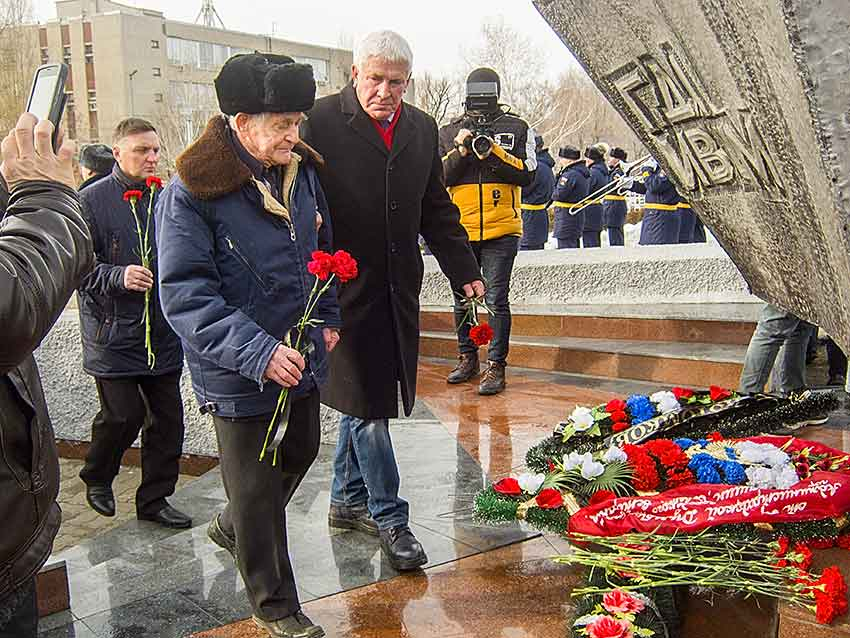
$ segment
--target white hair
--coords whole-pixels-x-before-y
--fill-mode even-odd
[[[369,58],[373,57],[393,63],[403,63],[407,65],[408,72],[412,71],[413,61],[413,55],[410,45],[400,34],[390,30],[380,30],[367,35],[354,47],[354,63],[362,70]]]
[[[236,119],[236,115],[225,114],[230,128],[234,131],[238,131]],[[264,113],[252,114],[248,114],[242,113],[245,115],[251,120],[256,118],[260,118],[264,121],[268,113],[262,112]]]

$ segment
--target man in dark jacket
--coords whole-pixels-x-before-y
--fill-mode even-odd
[[[585,157],[590,175],[589,196],[597,193],[607,185],[610,181],[608,169],[605,164],[605,155],[608,145],[596,144],[585,149]],[[601,232],[603,225],[603,212],[602,199],[597,196],[584,208],[584,225],[582,233],[582,248],[595,248],[601,246]]]
[[[536,136],[535,141],[537,165],[533,183],[528,187],[522,189],[522,236],[520,240],[519,250],[542,250],[548,240],[549,228],[548,210],[555,184],[554,167],[555,162],[548,149],[544,147],[544,142],[542,136]]]
[[[399,476],[389,432],[389,419],[398,416],[399,386],[404,413],[411,414],[415,398],[419,335],[419,297],[424,268],[417,237],[422,235],[455,289],[480,297],[485,293],[475,257],[443,183],[436,122],[429,115],[402,101],[410,76],[413,58],[408,43],[396,33],[385,31],[368,35],[354,51],[353,83],[338,93],[318,100],[305,126],[304,138],[326,158],[326,169],[320,173],[333,221],[335,247],[347,250],[360,262],[360,277],[341,289],[339,297],[344,329],[341,344],[332,354],[329,387],[322,400],[345,415],[340,421],[329,521],[335,527],[363,529],[380,535],[383,551],[396,569],[414,569],[428,561],[425,552],[408,527],[409,504],[398,496]]]
[[[568,146],[560,149],[559,154],[563,167],[556,177],[556,183],[552,198],[555,211],[555,227],[554,236],[558,241],[558,248],[579,248],[579,242],[582,235],[584,219],[584,211],[574,212],[578,206],[588,195],[590,191],[590,173],[577,148]]]
[[[488,319],[494,335],[488,346],[487,367],[478,386],[479,395],[494,395],[502,392],[506,385],[505,375],[512,320],[509,300],[511,275],[522,231],[520,214],[521,188],[532,184],[537,167],[534,132],[524,120],[506,110],[498,101],[500,94],[500,77],[491,68],[479,68],[469,74],[466,84],[466,111],[462,116],[440,130],[440,145],[445,181],[452,200],[458,207],[473,250],[487,283],[486,305],[490,313]],[[455,289],[454,316],[458,342],[459,362],[446,378],[449,384],[464,383],[479,373],[479,347],[469,336],[471,326],[463,294]]]
[[[74,186],[71,145],[63,145],[55,157],[51,146],[52,125],[48,120],[35,125],[36,117],[25,113],[18,121],[15,132],[2,141],[3,164],[0,169],[12,192],[8,208],[0,210],[0,248],[0,449],[0,517],[4,522],[0,551],[0,638],[36,638],[38,618],[34,576],[50,555],[53,542],[62,517],[56,499],[59,489],[59,462],[54,437],[33,353],[63,311],[81,277],[93,264],[91,234],[83,219]]]
[[[679,239],[681,219],[679,205],[681,199],[673,183],[653,158],[644,165],[643,184],[636,182],[630,185],[631,190],[645,194],[645,203],[639,245],[658,245],[679,243]]]
[[[79,187],[79,191],[112,174],[113,168],[115,164],[115,159],[111,148],[104,144],[89,144],[83,148],[80,154],[80,170],[83,181]]]
[[[91,445],[79,477],[86,483],[88,504],[102,516],[115,516],[112,482],[119,472],[122,456],[142,430],[142,480],[136,494],[137,518],[176,528],[191,527],[191,519],[168,504],[166,498],[173,494],[177,480],[184,433],[183,409],[180,385],[183,355],[179,340],[163,317],[155,277],[157,262],[154,240],[157,227],[149,212],[160,191],[145,184],[148,178],[154,176],[161,146],[154,127],[143,119],[129,118],[118,123],[114,136],[116,162],[111,175],[80,191],[83,210],[92,232],[97,263],[80,287],[79,301],[84,370],[95,378],[101,408],[93,420]],[[152,253],[151,270],[141,265],[140,233],[147,238],[147,248]],[[142,194],[135,206],[137,220],[123,194],[134,190]],[[146,335],[150,329],[150,348]]]
[[[165,190],[157,213],[162,233],[159,245],[161,294],[164,312],[184,343],[195,392],[202,410],[212,414],[218,441],[222,476],[229,503],[207,529],[210,539],[233,554],[244,580],[255,623],[275,638],[317,638],[326,634],[301,612],[287,545],[286,507],[318,453],[320,441],[320,389],[327,376],[326,353],[337,344],[341,322],[333,288],[320,298],[313,316],[323,324],[308,328],[301,346],[291,333],[304,312],[315,279],[307,270],[313,250],[331,250],[328,209],[315,169],[322,159],[299,139],[298,126],[316,98],[312,68],[279,54],[236,55],[226,62],[214,82],[222,115],[211,119],[203,135],[177,159],[178,176]],[[274,431],[283,435],[274,457],[257,460],[283,388],[290,388],[288,421],[281,416]]]
[[[625,196],[616,191],[605,195],[603,203],[603,223],[607,230],[610,246],[625,246],[624,227],[628,210]],[[610,151],[608,163],[610,183],[623,177],[624,173],[620,163],[627,161],[627,154],[622,148],[616,147]]]

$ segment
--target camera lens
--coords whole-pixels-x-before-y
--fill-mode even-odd
[[[473,149],[476,154],[480,156],[489,153],[492,147],[492,140],[484,135],[479,135],[474,139],[472,143]]]

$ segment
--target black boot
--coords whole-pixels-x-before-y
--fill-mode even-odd
[[[480,366],[477,352],[472,353],[463,353],[459,355],[459,362],[455,369],[448,375],[447,380],[448,384],[457,384],[465,382],[480,373]]]
[[[115,516],[116,508],[114,495],[111,486],[105,485],[88,485],[86,489],[86,499],[91,508],[102,516],[111,517]]]
[[[481,381],[478,391],[480,395],[494,395],[500,393],[504,390],[506,385],[505,378],[505,365],[507,364],[493,361],[488,361],[488,368],[485,372]]]
[[[382,550],[392,566],[399,571],[407,571],[416,569],[429,561],[422,547],[407,525],[400,525],[389,529],[380,531],[380,537]]]

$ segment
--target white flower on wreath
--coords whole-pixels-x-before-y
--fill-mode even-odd
[[[518,476],[517,480],[520,487],[524,492],[532,495],[537,494],[545,480],[545,475],[542,473],[532,474],[534,473],[525,473]]]
[[[595,423],[595,420],[591,410],[586,407],[577,406],[570,416],[570,420],[574,427],[575,431],[581,432],[591,429]]]
[[[660,391],[650,395],[650,401],[656,404],[658,409],[661,414],[664,414],[680,410],[681,406],[678,400],[672,392],[666,391]]]
[[[774,466],[771,471],[777,489],[787,489],[797,484],[800,480],[795,469],[790,462],[780,466]]]
[[[774,445],[766,443],[762,444],[755,443],[751,441],[743,441],[735,446],[740,461],[746,464],[758,464],[773,467],[787,465],[790,461],[788,454],[784,452]]]
[[[628,458],[625,452],[621,448],[613,446],[607,450],[603,456],[602,460],[606,463],[621,462],[626,462]]]
[[[597,461],[593,461],[592,459],[586,459],[581,467],[581,476],[587,480],[591,480],[597,477],[603,473],[605,469],[603,464]]]
[[[564,471],[570,471],[580,467],[587,462],[592,462],[592,454],[590,453],[579,454],[576,452],[571,452],[564,456],[563,459]]]
[[[745,471],[747,476],[747,484],[755,488],[768,489],[773,489],[773,477],[770,469],[765,467],[755,465],[747,467]]]

